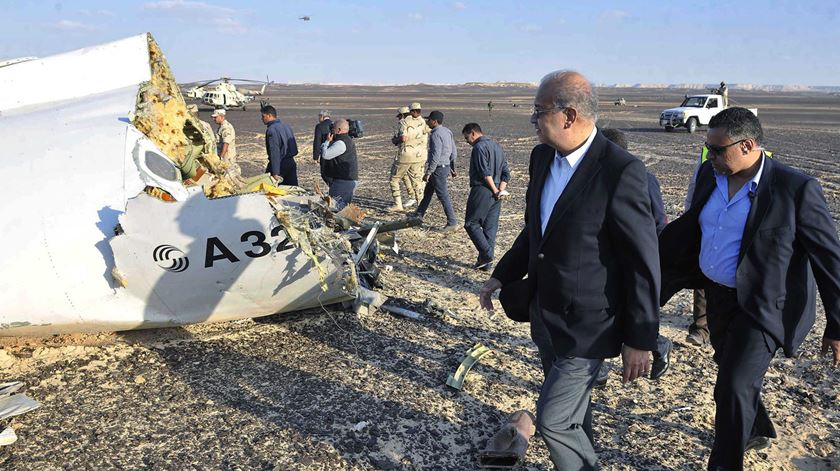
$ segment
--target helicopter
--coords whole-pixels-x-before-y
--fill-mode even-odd
[[[298,18],[300,20],[306,21],[310,21],[311,19],[311,17],[309,16],[303,16]]]
[[[187,90],[184,95],[188,98],[199,99],[205,104],[213,107],[226,109],[231,108],[241,108],[246,111],[246,104],[252,102],[255,96],[263,95],[267,85],[274,82],[269,81],[267,76],[266,81],[261,81],[245,79],[234,79],[227,77],[205,81]],[[263,85],[260,90],[238,90],[236,86],[233,82],[260,83]],[[218,82],[218,84],[212,87],[208,87],[208,85]]]

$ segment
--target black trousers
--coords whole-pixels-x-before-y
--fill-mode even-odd
[[[483,261],[488,260],[493,260],[501,206],[501,201],[495,199],[492,192],[487,186],[471,186],[467,201],[464,227],[471,240],[477,249],[479,259]]]
[[[714,359],[718,366],[718,373],[714,393],[716,407],[715,424],[715,437],[708,466],[709,471],[738,471],[743,469],[743,457],[745,448],[750,438],[758,436],[776,438],[776,431],[760,396],[763,379],[770,362],[779,346],[773,338],[768,334],[739,307],[736,290],[711,283],[706,290],[708,324],[711,343],[714,349]]]
[[[283,185],[289,185],[296,186],[298,185],[297,166],[294,158],[286,158],[280,161],[280,177],[282,178],[281,183]],[[266,173],[271,173],[271,163],[269,162],[266,169]]]

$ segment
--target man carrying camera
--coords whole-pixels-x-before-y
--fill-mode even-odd
[[[340,210],[351,202],[358,178],[358,164],[355,144],[349,133],[350,127],[348,120],[344,119],[338,119],[333,124],[333,128],[327,136],[325,142],[321,144],[321,157],[323,164],[323,177],[329,186],[329,196],[336,201],[336,209]]]

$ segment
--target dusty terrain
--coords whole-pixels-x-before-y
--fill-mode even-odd
[[[424,227],[400,233],[401,253],[383,252],[382,292],[421,312],[426,298],[447,306],[459,317],[427,315],[419,322],[381,313],[358,315],[334,307],[246,321],[143,332],[0,340],[0,381],[23,380],[28,394],[42,403],[42,408],[10,421],[20,437],[16,445],[0,448],[0,469],[103,469],[126,468],[179,469],[475,469],[475,456],[506,414],[520,408],[533,408],[542,377],[526,326],[513,323],[499,313],[492,317],[478,310],[477,291],[487,275],[469,268],[477,255],[464,231],[445,236],[436,230],[444,223],[439,203],[433,202]],[[391,203],[387,182],[394,151],[390,143],[396,107],[420,100],[426,112],[439,108],[456,136],[465,122],[476,121],[505,148],[513,171],[512,196],[503,208],[497,254],[502,255],[520,229],[529,153],[536,141],[527,117],[534,90],[524,88],[274,86],[268,97],[296,132],[301,152],[298,159],[302,185],[311,188],[319,172],[311,157],[311,132],[318,109],[364,120],[367,135],[359,141],[361,180],[356,202],[378,218],[393,218],[381,211]],[[672,370],[661,380],[622,385],[616,360],[608,387],[594,393],[596,438],[604,470],[703,470],[712,439],[714,366],[710,352],[683,343],[691,309],[689,293],[683,293],[662,310],[662,332],[675,341]],[[818,342],[825,323],[820,306],[817,325],[796,360],[776,357],[766,377],[764,398],[782,438],[770,450],[748,453],[748,469],[840,470],[840,373],[818,357]],[[759,107],[769,147],[779,159],[821,179],[834,219],[840,218],[840,97],[820,94],[735,93],[734,102]],[[631,148],[661,180],[668,216],[677,217],[704,134],[666,133],[657,126],[660,110],[680,104],[683,90],[601,89],[602,126],[626,130]],[[256,105],[245,111],[230,110],[245,174],[256,174],[264,168],[263,131]],[[494,350],[470,374],[461,393],[443,386],[465,351],[478,341]],[[456,211],[462,216],[467,192],[468,145],[459,141],[462,173],[450,185]],[[545,446],[537,437],[528,452],[527,469],[551,469]],[[612,100],[624,96],[629,106],[613,107]],[[490,116],[485,103],[492,98],[495,108]]]

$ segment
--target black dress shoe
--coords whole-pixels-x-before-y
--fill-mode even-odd
[[[476,269],[487,271],[487,267],[491,265],[492,265],[492,258],[484,259],[480,257],[479,257],[477,261],[473,266]]]
[[[749,439],[746,445],[745,452],[751,450],[762,450],[768,448],[772,445],[772,438],[763,436],[754,436]]]
[[[654,355],[653,361],[650,374],[650,378],[653,380],[657,380],[666,373],[670,366],[670,355],[673,345],[671,341],[665,338],[667,342],[665,349],[662,355]]]

